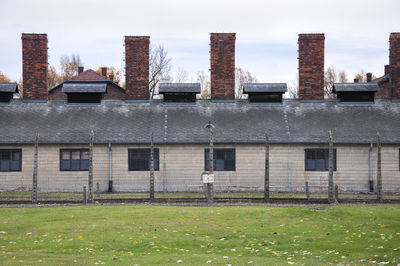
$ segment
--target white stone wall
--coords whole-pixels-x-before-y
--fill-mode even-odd
[[[201,191],[203,185],[200,179],[200,175],[204,170],[204,150],[208,145],[155,145],[160,151],[160,171],[155,172],[155,191]],[[304,191],[306,179],[312,191],[326,191],[328,172],[310,172],[304,170],[304,148],[327,148],[327,145],[301,145],[273,144],[270,148],[270,184],[272,190],[287,191]],[[214,148],[236,148],[236,171],[215,172],[215,189],[221,191],[262,191],[264,186],[264,173],[265,151],[264,145],[248,144],[216,144]],[[83,148],[88,148],[88,145],[39,145],[39,154],[38,183],[40,191],[82,191],[83,186],[87,186],[88,176],[88,171],[60,171],[60,149]],[[339,185],[341,191],[369,191],[369,145],[335,145],[337,152],[337,169],[334,173],[334,182]],[[149,191],[149,171],[128,171],[128,148],[144,148],[149,147],[144,145],[120,145],[114,144],[112,148],[112,173],[114,189],[118,191]],[[22,172],[0,172],[0,191],[9,190],[30,190],[32,186],[33,162],[33,145],[1,145],[0,149],[22,149]],[[385,145],[382,149],[382,165],[383,187],[385,191],[400,191],[399,151],[400,145]],[[107,145],[94,145],[94,183],[99,183],[101,190],[108,190],[109,168],[109,154]],[[374,183],[376,186],[376,147],[373,149],[373,167]]]

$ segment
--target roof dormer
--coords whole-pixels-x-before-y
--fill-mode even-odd
[[[160,83],[159,86],[159,94],[163,94],[164,100],[164,102],[196,102],[196,94],[200,94],[201,92],[201,88],[200,83]]]
[[[332,92],[337,94],[337,98],[342,102],[374,102],[375,94],[379,89],[378,83],[374,82],[362,83],[355,82],[357,83],[334,83]]]
[[[103,98],[103,96],[107,91],[107,81],[76,81],[78,82],[67,81],[62,84],[62,92],[67,94],[68,103],[100,103]]]
[[[282,96],[287,90],[287,83],[244,83],[243,93],[248,94],[249,102],[260,102],[281,103],[282,101]]]
[[[18,87],[17,83],[13,82],[1,82],[0,85],[0,102],[8,102],[13,98],[13,94],[16,93],[18,93]]]

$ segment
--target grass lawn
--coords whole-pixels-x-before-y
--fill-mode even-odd
[[[315,265],[349,263],[354,264],[386,263],[391,264],[400,264],[400,206],[376,205],[352,205],[289,207],[268,207],[252,206],[230,207],[205,207],[133,206],[90,206],[39,208],[0,208],[0,265],[11,265],[111,264],[142,265],[157,264],[204,265],[208,264],[225,265],[277,265],[298,264]]]

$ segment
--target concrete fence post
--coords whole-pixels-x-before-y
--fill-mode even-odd
[[[88,203],[92,203],[93,201],[93,149],[94,133],[92,129],[91,132],[90,137],[89,156],[89,171],[88,190]]]
[[[269,184],[270,180],[269,171],[269,155],[270,143],[269,138],[267,134],[265,134],[266,147],[265,154],[265,175],[264,194],[264,200],[267,201],[268,201],[270,197]]]
[[[154,200],[154,136],[152,131],[151,136],[151,141],[150,158],[150,191],[149,196],[151,201]]]
[[[305,183],[306,197],[308,201],[310,198],[309,184],[307,180]]]
[[[96,184],[96,188],[97,198],[100,198],[100,187],[98,181]]]
[[[339,198],[339,191],[338,186],[339,185],[335,184],[335,196],[336,202]]]
[[[382,180],[381,161],[381,138],[379,132],[377,134],[377,174],[377,200],[380,201],[383,199],[382,190]]]
[[[34,162],[33,177],[32,196],[32,203],[37,203],[37,199],[38,183],[38,149],[39,135],[40,134],[36,133],[35,143],[34,152]]]
[[[85,204],[87,204],[87,199],[86,186],[84,186],[83,189],[83,204],[87,205]]]
[[[337,203],[337,202],[334,196],[334,190],[333,171],[333,142],[332,133],[330,129],[329,132],[329,166],[328,185],[328,201],[330,204]]]

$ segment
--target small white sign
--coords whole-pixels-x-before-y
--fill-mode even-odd
[[[202,175],[203,183],[214,183],[214,174],[204,174]]]

